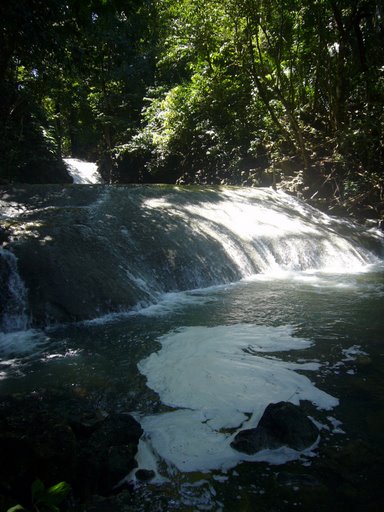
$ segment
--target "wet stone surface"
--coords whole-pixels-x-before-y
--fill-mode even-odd
[[[289,402],[281,402],[274,404],[270,404],[265,410],[256,428],[239,431],[231,445],[236,450],[249,454],[253,454],[260,450],[277,448],[284,446],[297,450],[302,450],[311,446],[317,441],[319,433],[318,430],[299,407]]]

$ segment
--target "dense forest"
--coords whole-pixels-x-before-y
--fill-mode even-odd
[[[357,210],[365,216],[382,216],[384,207],[384,8],[381,0],[143,0],[20,0],[16,2],[2,2],[0,9],[0,93],[0,183],[31,182],[48,183],[70,181],[61,157],[70,156],[97,161],[107,183],[186,183],[254,185],[279,185],[344,211]]]

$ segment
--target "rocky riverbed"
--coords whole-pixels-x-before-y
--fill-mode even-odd
[[[142,431],[139,423],[128,413],[118,413],[102,410],[88,398],[79,396],[77,392],[52,391],[2,397],[0,401],[0,456],[2,463],[0,469],[0,509],[5,510],[16,503],[20,503],[27,508],[31,506],[31,486],[36,479],[40,479],[47,487],[64,480],[71,485],[75,501],[85,501],[94,495],[107,496],[123,490],[124,486],[121,482],[137,464],[135,458],[138,444]]]

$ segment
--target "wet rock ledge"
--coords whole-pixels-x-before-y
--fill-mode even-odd
[[[5,510],[19,502],[28,509],[31,505],[31,484],[38,478],[48,487],[62,481],[68,482],[72,488],[72,498],[83,503],[92,495],[107,496],[121,492],[125,487],[119,483],[137,465],[135,457],[142,430],[139,423],[129,414],[121,413],[111,413],[98,409],[90,402],[61,395],[49,396],[34,394],[5,397],[0,399],[0,482],[0,510]]]

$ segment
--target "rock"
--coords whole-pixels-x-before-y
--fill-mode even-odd
[[[102,410],[98,409],[97,410],[85,411],[81,411],[76,414],[72,414],[68,419],[70,424],[76,435],[80,437],[82,436],[86,437],[92,434],[100,425],[108,417],[108,413]]]
[[[33,396],[23,397],[16,398],[12,397],[0,402],[0,459],[2,463],[0,467],[0,479],[8,497],[27,504],[30,497],[30,486],[38,477],[48,486],[53,485],[61,481],[69,481],[74,475],[76,468],[76,440],[72,429],[65,422],[62,417],[47,412],[41,402]]]
[[[72,487],[76,500],[84,501],[94,494],[108,496],[121,491],[116,485],[138,465],[135,458],[139,441],[142,431],[140,424],[129,414],[108,413],[95,407],[90,400],[74,398],[60,393],[46,392],[0,398],[0,486],[0,511],[2,503],[6,504],[21,503],[26,507],[30,507],[31,484],[39,477],[47,487],[62,481],[68,482]]]
[[[147,482],[151,480],[156,476],[154,471],[153,470],[141,469],[136,471],[135,475],[138,480],[142,482]]]
[[[143,432],[143,431],[140,425],[131,415],[122,413],[123,414],[112,413],[102,422],[94,433],[90,437],[88,443],[90,447],[93,451],[97,450],[100,454],[100,450],[106,455],[111,446],[123,446],[132,445],[137,448],[139,440]]]
[[[112,446],[109,448],[107,457],[106,474],[108,478],[110,488],[115,487],[123,478],[127,476],[130,471],[137,465],[135,458],[137,449],[136,445],[131,443],[127,445]]]
[[[264,449],[274,449],[285,446],[298,450],[302,450],[314,444],[318,438],[318,429],[299,407],[288,402],[281,402],[273,404],[269,404],[265,411],[256,428],[240,431],[235,437],[231,444],[232,448],[244,453],[253,454]]]
[[[0,246],[7,243],[9,240],[11,235],[11,231],[7,228],[0,225]]]
[[[114,492],[115,485],[137,466],[135,458],[139,441],[143,431],[139,423],[130,414],[110,414],[82,444],[79,456],[79,478],[77,486],[82,495],[99,494],[107,496]]]

